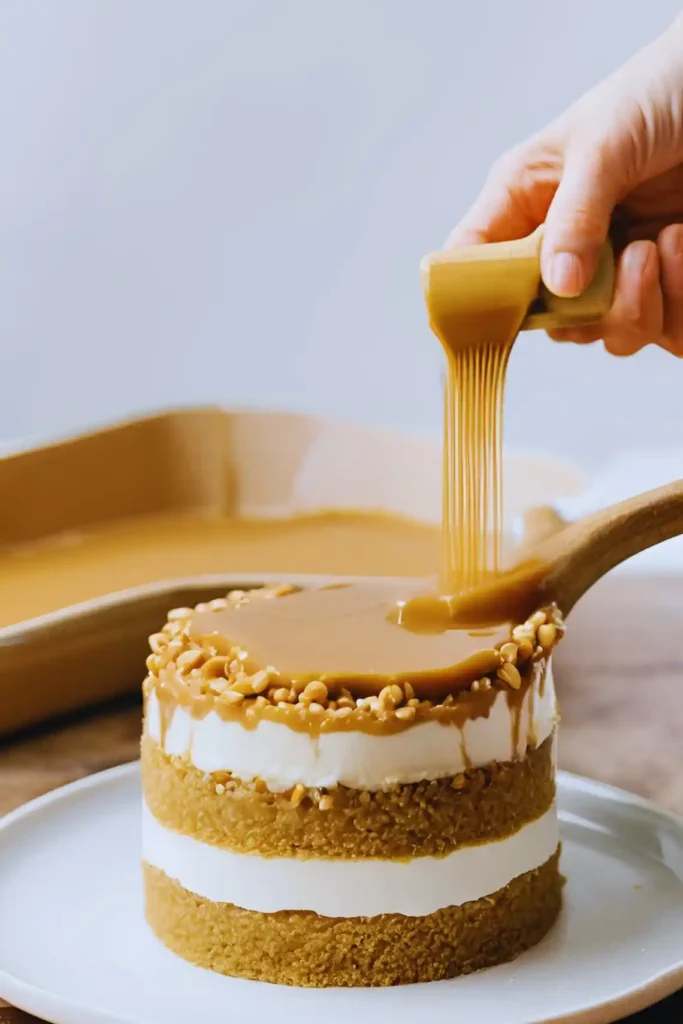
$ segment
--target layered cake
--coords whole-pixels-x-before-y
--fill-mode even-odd
[[[556,607],[543,608],[522,624],[472,632],[416,633],[401,627],[390,613],[407,596],[395,581],[299,589],[283,586],[236,593],[197,607],[172,610],[162,630],[150,638],[142,756],[144,791],[144,871],[147,920],[156,934],[171,950],[194,963],[228,975],[300,986],[380,986],[448,978],[509,960],[542,939],[559,914],[562,886],[555,798],[555,732],[557,718],[549,655],[564,629]]]

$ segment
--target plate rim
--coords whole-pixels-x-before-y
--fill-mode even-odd
[[[51,992],[6,971],[0,965],[0,996],[17,1008],[57,1024],[144,1024],[138,1017],[121,1017]],[[618,994],[612,999],[567,1015],[529,1022],[529,1024],[609,1024],[625,1014],[633,1014],[653,1005],[683,987],[683,955],[676,964],[658,973],[636,988]],[[140,760],[136,759],[83,777],[49,791],[21,805],[0,818],[0,848],[13,828],[20,827],[47,808],[91,789],[123,783],[140,773]],[[683,842],[683,817],[645,798],[616,786],[560,769],[557,773],[558,788],[577,790],[601,799],[646,810],[678,830]]]

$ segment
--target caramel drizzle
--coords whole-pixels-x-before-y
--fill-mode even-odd
[[[480,584],[501,568],[501,541],[503,521],[502,468],[502,423],[505,374],[514,337],[507,337],[505,344],[495,343],[449,350],[445,391],[442,533],[443,541],[442,591],[447,594],[457,593]]]
[[[507,701],[511,716],[511,746],[513,757],[517,757],[520,739],[521,725],[521,719],[523,707],[523,695],[518,691],[510,691],[507,695]]]
[[[193,719],[202,719],[214,711],[224,722],[235,722],[249,730],[256,729],[262,720],[277,723],[298,732],[314,737],[335,732],[360,732],[375,736],[394,735],[421,723],[433,722],[462,730],[468,721],[489,717],[495,700],[503,692],[511,715],[511,739],[514,752],[519,745],[521,715],[526,695],[530,689],[529,712],[533,717],[535,687],[544,685],[548,662],[544,660],[530,664],[522,675],[521,687],[517,690],[503,690],[493,686],[486,690],[460,692],[453,703],[418,707],[414,718],[406,722],[392,714],[379,716],[360,708],[343,717],[337,717],[334,712],[313,713],[297,705],[282,707],[268,703],[259,707],[245,704],[227,705],[212,693],[192,693],[184,682],[167,672],[162,679],[154,679],[147,691],[155,693],[159,704],[162,734],[160,743],[163,747],[176,707],[185,707]],[[535,746],[536,739],[530,726],[528,746]]]
[[[537,745],[537,736],[535,722],[536,696],[536,688],[532,686],[529,693],[528,716],[528,722],[527,741],[528,745],[535,748]],[[544,670],[539,681],[539,691],[544,684],[546,672]]]
[[[164,740],[176,707],[186,708],[193,719],[201,720],[214,711],[224,722],[236,722],[248,730],[256,729],[261,721],[268,721],[285,726],[296,732],[305,733],[313,737],[334,732],[361,732],[375,736],[394,735],[423,722],[436,722],[444,726],[453,726],[461,730],[467,721],[480,718],[488,718],[496,698],[501,691],[494,687],[477,692],[459,693],[457,701],[449,705],[434,705],[429,708],[418,707],[414,718],[406,722],[393,715],[381,717],[360,708],[343,717],[336,717],[334,712],[313,713],[296,705],[281,707],[268,703],[259,707],[243,703],[239,705],[226,705],[210,693],[192,694],[185,685],[167,676],[163,681],[157,679],[152,687],[162,710],[162,736]],[[531,684],[533,675],[524,678],[520,693],[524,693]]]
[[[159,713],[159,723],[161,745],[165,750],[167,735],[172,723],[174,712],[178,702],[166,700],[158,699]],[[156,696],[159,698],[159,691]]]
[[[422,274],[430,325],[444,348],[447,360],[445,394],[442,525],[443,541],[441,592],[452,596],[482,584],[500,571],[503,527],[502,426],[505,377],[512,346],[532,301],[537,295],[540,279],[537,239],[531,238],[503,245],[473,246],[432,254],[423,261]]]

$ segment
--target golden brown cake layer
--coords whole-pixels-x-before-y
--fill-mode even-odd
[[[195,964],[223,974],[276,983],[309,987],[357,986],[383,986],[445,979],[511,960],[538,942],[555,922],[561,907],[562,877],[558,868],[559,851],[539,868],[518,877],[493,895],[419,918],[389,913],[369,918],[329,918],[307,911],[282,911],[270,914],[244,910],[230,904],[214,903],[189,892],[156,868],[144,865],[147,920],[158,937],[173,951]]]
[[[539,748],[530,750],[523,759],[472,770],[452,778],[402,785],[387,791],[370,792],[339,786],[325,794],[318,790],[306,791],[301,786],[284,793],[271,793],[263,782],[242,783],[223,771],[205,775],[182,758],[167,756],[152,738],[144,737],[142,744],[143,789],[149,810],[164,825],[201,841],[240,853],[258,852],[261,856],[360,857],[396,858],[446,854],[462,846],[505,838],[548,811],[556,795],[551,735]]]

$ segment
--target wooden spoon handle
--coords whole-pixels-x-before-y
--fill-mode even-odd
[[[551,506],[535,506],[525,512],[523,519],[523,549],[531,551],[539,544],[566,528],[570,524]]]
[[[628,499],[574,523],[543,541],[535,548],[534,557],[542,560],[548,568],[543,580],[543,592],[547,599],[557,603],[565,616],[583,594],[608,571],[636,554],[661,542],[683,534],[683,479]]]
[[[566,616],[582,595],[609,570],[641,551],[683,533],[683,479],[670,484],[629,499],[562,528],[562,519],[556,515],[537,526],[537,539],[524,548],[516,565],[479,586],[455,595],[441,597],[441,621],[448,623],[443,628],[471,629],[502,622],[522,623],[530,614],[553,601]],[[409,628],[410,602],[402,610],[402,624]]]

